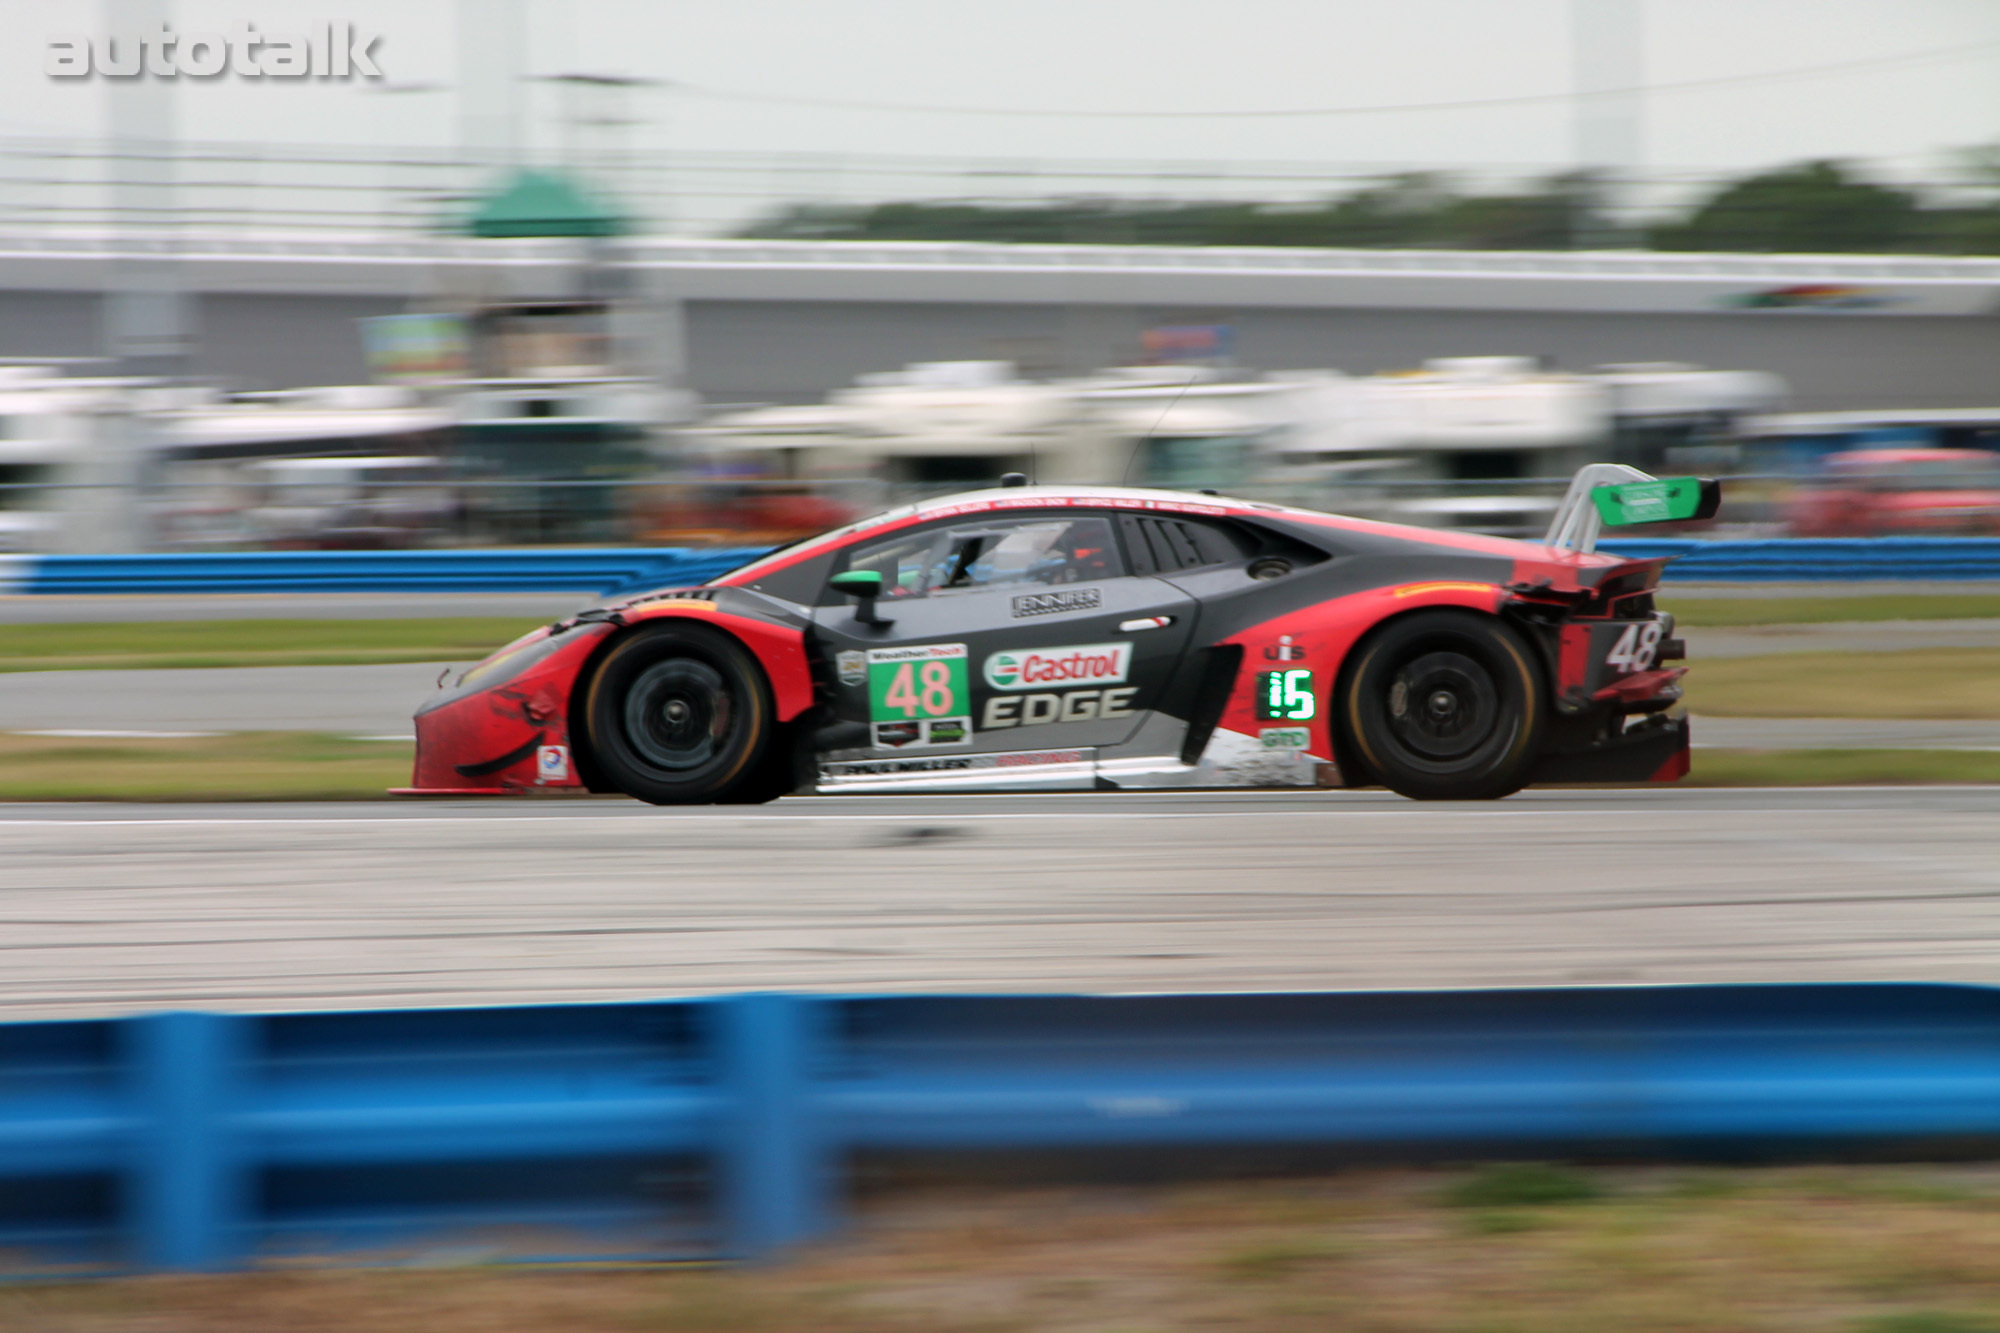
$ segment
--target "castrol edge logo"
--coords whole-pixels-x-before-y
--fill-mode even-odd
[[[1129,642],[997,652],[987,656],[984,665],[985,680],[994,689],[1009,690],[1122,683],[1127,679],[1131,650]]]

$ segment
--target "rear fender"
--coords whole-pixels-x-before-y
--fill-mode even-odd
[[[1255,738],[1265,729],[1303,727],[1308,730],[1310,753],[1334,758],[1350,783],[1356,778],[1351,757],[1341,754],[1334,707],[1353,648],[1372,631],[1405,615],[1440,607],[1461,608],[1493,616],[1509,598],[1498,584],[1473,580],[1429,580],[1370,589],[1329,600],[1256,624],[1222,642],[1242,646],[1244,660],[1219,723],[1221,728]],[[1316,705],[1311,719],[1260,717],[1260,676],[1266,672],[1308,670]]]

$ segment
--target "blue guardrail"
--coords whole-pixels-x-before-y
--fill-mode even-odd
[[[1599,549],[1636,558],[1676,557],[1665,573],[1666,582],[1963,581],[2000,580],[2000,538],[1883,538],[1855,539],[1785,539],[1709,542],[1684,539],[1621,539],[1601,541]]]
[[[490,550],[386,552],[306,552],[0,557],[0,594],[538,592],[577,592],[605,596],[656,587],[699,584],[762,554],[762,548],[608,548],[585,550]],[[1602,543],[1605,551],[1641,557],[1676,556],[1667,581],[1723,581],[2000,580],[2000,538],[1883,538],[1704,542],[1684,539],[1621,539]]]
[[[0,1252],[19,1273],[224,1269],[304,1255],[380,1264],[434,1248],[525,1260],[765,1256],[831,1226],[843,1168],[856,1154],[1305,1146],[1451,1156],[1892,1153],[2000,1142],[2000,989],[1930,983],[1124,997],[748,995],[638,1003],[480,1009],[230,1015],[188,1012],[0,1026]]]
[[[11,572],[12,592],[27,594],[234,594],[249,593],[574,592],[607,595],[649,588],[701,584],[755,558],[766,548],[608,548],[593,549],[366,552],[361,551],[47,556],[24,558]]]

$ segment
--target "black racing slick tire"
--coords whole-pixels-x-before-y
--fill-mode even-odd
[[[1542,672],[1531,646],[1501,620],[1468,611],[1441,609],[1420,612],[1390,623],[1363,644],[1340,701],[1342,727],[1349,742],[1377,780],[1402,796],[1423,800],[1499,799],[1520,789],[1539,751],[1547,710]]]
[[[584,712],[592,755],[607,784],[640,800],[660,805],[766,800],[780,794],[764,781],[777,729],[772,694],[764,672],[750,652],[730,636],[702,625],[667,623],[641,628],[613,643],[590,681]]]

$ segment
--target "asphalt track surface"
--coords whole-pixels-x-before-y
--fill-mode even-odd
[[[605,1000],[759,988],[853,991],[1130,991],[1895,979],[2000,982],[2000,788],[1539,791],[1487,806],[1419,805],[1378,793],[1099,795],[791,798],[766,807],[656,810],[621,800],[556,799],[366,805],[0,806],[0,1017],[24,1019],[190,1006],[241,1010]]]

